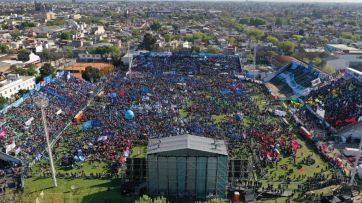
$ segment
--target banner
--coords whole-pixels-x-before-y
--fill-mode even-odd
[[[102,136],[97,139],[98,143],[99,141],[103,141],[107,140],[108,137],[106,136]]]
[[[2,130],[0,132],[0,139],[6,138],[5,137],[7,130],[6,128],[2,128]]]
[[[19,107],[23,102],[24,100],[25,99],[21,98],[19,99],[12,104],[13,107]]]
[[[82,124],[82,129],[84,130],[92,128],[92,120],[89,120],[85,122]]]
[[[31,125],[31,124],[34,119],[34,117],[32,117],[26,121],[25,124],[27,126]]]
[[[60,108],[56,113],[56,115],[58,115],[62,113],[62,110]]]
[[[284,111],[279,110],[275,110],[274,113],[275,115],[283,117],[286,116],[286,112]]]
[[[318,108],[316,113],[323,118],[325,117],[325,110],[322,108]]]
[[[7,154],[16,147],[15,142],[11,143],[13,144],[7,145],[6,146],[6,154]]]

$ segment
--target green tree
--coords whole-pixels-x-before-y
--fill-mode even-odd
[[[132,29],[132,36],[135,38],[140,39],[141,37],[141,31],[138,29]]]
[[[24,76],[28,74],[27,73],[26,69],[25,69],[21,67],[19,67],[15,65],[11,65],[10,68],[11,72],[17,74],[22,75],[20,76]]]
[[[240,24],[252,26],[257,26],[264,25],[266,24],[265,20],[262,19],[257,17],[253,18],[255,17],[243,17],[245,18],[241,18],[239,21]]]
[[[308,58],[303,58],[303,62],[308,63],[310,63],[310,59]]]
[[[94,82],[98,82],[99,78],[100,80],[101,74],[101,73],[99,69],[91,67],[92,66],[89,66],[84,69],[86,70],[82,72],[82,78],[88,81],[93,83]]]
[[[144,36],[143,41],[141,45],[141,47],[145,49],[150,51],[154,49],[155,49],[155,44],[157,41],[156,37],[149,33],[146,33]]]
[[[24,22],[20,25],[24,28],[36,27],[36,24],[33,22],[26,21]]]
[[[259,40],[264,36],[264,32],[262,30],[255,28],[250,28],[252,29],[248,29],[247,32],[247,33],[250,38]]]
[[[360,35],[351,33],[352,32],[342,32],[341,35],[341,37],[345,39],[349,39],[355,41],[361,40],[360,39]]]
[[[29,76],[33,76],[37,75],[38,71],[37,73],[36,66],[33,64],[32,64],[26,68],[27,74]]]
[[[10,34],[11,36],[13,41],[16,41],[20,39],[21,34],[19,30],[15,30]]]
[[[277,38],[273,36],[270,36],[270,35],[266,38],[267,42],[271,43],[275,45],[277,45],[279,42],[278,38]]]
[[[252,62],[254,57],[253,58],[253,54],[252,53],[248,53],[246,57],[248,62]]]
[[[313,59],[313,63],[317,66],[320,66],[322,62],[321,58],[317,57]]]
[[[191,47],[191,51],[194,52],[199,53],[201,51],[201,47],[196,45],[195,45]]]
[[[275,25],[279,27],[283,25],[283,19],[279,17],[277,17],[275,21]]]
[[[295,44],[293,42],[289,41],[282,41],[284,42],[280,43],[279,47],[284,53],[285,54],[289,54],[289,55],[293,54],[293,53],[295,49]]]
[[[298,35],[293,35],[292,37],[299,42],[302,41],[303,37],[304,36]]]
[[[31,51],[27,49],[21,49],[18,53],[17,57],[19,61],[20,60],[24,62],[27,61],[29,61],[30,57],[29,56],[31,53]]]
[[[0,53],[3,54],[7,54],[9,51],[9,47],[8,46],[4,44],[0,44]]]
[[[229,44],[234,45],[236,41],[235,37],[230,36],[225,39],[227,40]]]
[[[73,58],[73,49],[70,47],[63,47],[62,52],[63,53],[65,58]]]
[[[254,18],[250,18],[250,20],[249,25],[253,26],[257,26],[264,25],[266,24],[265,20],[264,20],[260,18],[256,18],[258,17]]]
[[[215,54],[220,52],[220,50],[214,46],[210,45],[208,45],[207,48],[207,52],[210,53],[214,53]]]
[[[40,73],[40,76],[43,77],[51,75],[54,75],[56,71],[56,68],[49,63],[44,63],[42,67],[39,69]]]
[[[160,30],[162,26],[160,22],[156,21],[154,21],[150,26],[151,30],[155,31],[159,31]]]
[[[65,21],[62,19],[54,19],[56,20],[47,21],[46,24],[48,26],[61,26],[65,24]]]
[[[239,23],[244,25],[248,25],[250,21],[250,18],[246,17],[242,18],[239,20]]]
[[[73,33],[69,31],[65,31],[63,32],[59,35],[59,37],[60,39],[65,40],[71,40],[72,38]]]
[[[6,105],[8,101],[8,99],[2,96],[0,96],[0,109],[4,108]]]
[[[164,35],[165,40],[166,42],[170,42],[172,39],[172,35],[168,33]]]
[[[16,99],[19,99],[20,98],[25,94],[29,92],[29,90],[24,89],[20,89],[16,95],[15,96]]]
[[[336,69],[332,66],[328,64],[326,64],[322,69],[325,73],[329,74],[333,74],[336,73]]]
[[[107,59],[107,58],[111,57],[114,62],[115,62],[119,61],[121,56],[121,52],[119,48],[119,47],[107,45],[103,46],[98,46],[90,50],[91,53],[96,54],[100,54],[103,59]]]

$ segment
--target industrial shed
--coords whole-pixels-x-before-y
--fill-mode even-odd
[[[192,135],[182,135],[156,139],[150,139],[147,150],[148,176],[148,189],[149,195],[153,196],[162,195],[166,196],[194,198],[202,199],[209,195],[216,195],[222,198],[226,196],[226,187],[228,179],[228,158],[227,149],[224,141]]]

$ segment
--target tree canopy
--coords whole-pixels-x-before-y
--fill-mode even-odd
[[[7,98],[4,97],[0,95],[0,109],[4,108],[8,101]]]
[[[65,31],[63,32],[59,35],[59,37],[60,39],[65,40],[71,40],[72,39],[72,35],[75,33],[71,31]]]
[[[54,75],[56,71],[56,68],[49,63],[45,63],[39,70],[40,72],[40,76],[43,77],[51,75]]]
[[[252,28],[247,30],[247,35],[248,33],[249,37],[259,40],[266,34],[263,33],[265,32],[261,30],[256,28]]]
[[[342,32],[341,35],[341,37],[345,39],[349,39],[355,41],[361,40],[360,39],[360,35],[351,33],[352,32]]]
[[[257,17],[243,17],[245,18],[241,18],[239,21],[240,24],[243,24],[251,26],[257,26],[264,25],[266,24],[265,20],[262,19]]]
[[[94,82],[98,82],[99,78],[100,80],[101,74],[101,73],[99,69],[89,66],[84,69],[86,70],[82,72],[82,75],[83,79],[87,80],[88,81],[93,83]]]
[[[277,45],[279,42],[278,38],[277,38],[273,36],[269,36],[266,38],[267,42],[271,43],[275,45]]]
[[[27,61],[29,61],[30,57],[29,59],[29,55],[31,54],[31,51],[27,49],[21,49],[18,53],[18,60],[20,60],[24,62]]]
[[[156,37],[149,33],[146,33],[144,36],[143,41],[141,45],[141,47],[145,49],[150,51],[154,49],[155,49],[155,44],[157,40]]]
[[[156,21],[154,21],[150,26],[151,30],[155,31],[159,31],[160,30],[162,26],[160,22]]]
[[[293,53],[295,49],[295,44],[293,42],[289,41],[284,41],[280,43],[279,47],[284,53],[285,54],[289,54],[289,55],[293,54]]]
[[[93,48],[89,51],[94,54],[100,54],[102,58],[106,59],[106,58],[110,57],[115,59],[119,59],[121,54],[120,48],[112,45],[106,45],[104,46],[98,46],[94,48]]]
[[[220,50],[216,47],[212,45],[208,45],[207,48],[207,52],[210,53],[214,53],[215,54],[220,52]]]
[[[7,45],[1,44],[0,45],[0,53],[3,54],[7,54],[9,51],[9,47]]]

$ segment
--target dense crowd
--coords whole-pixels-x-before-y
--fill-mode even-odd
[[[39,159],[45,148],[45,140],[44,131],[42,123],[40,107],[36,105],[36,98],[40,93],[44,93],[48,101],[48,105],[45,109],[49,134],[51,140],[61,132],[72,119],[75,116],[76,112],[83,108],[86,104],[93,91],[96,91],[96,86],[74,77],[65,75],[65,76],[56,78],[55,80],[43,87],[29,98],[25,99],[23,103],[18,107],[10,109],[1,117],[2,129],[6,129],[6,137],[2,141],[1,147],[8,148],[7,154],[15,155],[23,160],[27,160],[30,161],[37,158]],[[10,149],[10,145],[14,145]]]
[[[112,166],[117,166],[124,161],[135,143],[147,143],[147,139],[187,134],[223,139],[230,143],[243,140],[254,140],[254,147],[259,158],[267,164],[277,161],[281,153],[286,154],[295,153],[292,149],[293,135],[280,118],[271,113],[270,108],[274,105],[267,99],[265,104],[260,104],[264,99],[253,98],[257,95],[263,98],[268,97],[268,91],[264,86],[247,81],[243,81],[233,74],[239,72],[239,62],[237,57],[225,56],[215,56],[211,58],[199,57],[160,57],[142,56],[135,59],[136,66],[131,69],[138,74],[129,73],[125,75],[118,73],[109,78],[102,93],[96,96],[92,104],[85,110],[79,127],[73,127],[66,131],[58,146],[66,146],[67,150],[61,149],[61,155],[56,158],[64,164],[71,164],[79,160],[79,156],[91,162],[99,161],[108,163]],[[195,74],[193,66],[201,66],[209,71]],[[125,114],[130,109],[134,114],[133,119],[126,119]],[[86,125],[91,122],[91,127]]]
[[[361,83],[354,79],[344,80],[346,79],[342,78],[337,81],[334,81],[328,85],[322,87],[316,90],[311,92],[306,99],[308,104],[312,106],[313,110],[319,113],[329,124],[337,129],[352,123],[357,122],[361,119],[362,113],[362,87]]]
[[[0,195],[4,194],[6,191],[7,190],[13,190],[21,188],[21,183],[22,169],[21,165],[14,164],[6,161],[0,160]]]
[[[81,109],[87,106],[73,123],[63,132],[54,148],[56,163],[62,167],[74,166],[85,161],[95,165],[100,162],[108,164],[108,173],[104,174],[66,173],[58,173],[62,177],[88,177],[93,178],[111,176],[117,176],[122,165],[131,152],[133,146],[138,143],[146,144],[148,139],[187,134],[223,139],[231,146],[241,143],[249,143],[248,147],[258,161],[257,166],[277,165],[282,155],[294,155],[300,147],[293,134],[292,128],[279,116],[274,113],[280,106],[276,100],[269,99],[270,95],[265,86],[237,77],[240,72],[240,65],[239,58],[234,56],[159,56],[141,55],[135,57],[133,70],[127,73],[115,72],[102,79],[102,91],[98,92],[100,87],[72,77],[66,76],[57,78],[39,91],[47,95],[50,104],[46,109],[49,131],[52,140],[61,132]],[[7,137],[1,142],[8,145],[14,142],[15,146],[9,153],[26,160],[40,159],[45,148],[45,142],[39,108],[34,103],[33,96],[24,101],[18,108],[10,108],[2,121],[7,129]],[[49,171],[43,170],[43,176],[50,176]],[[29,118],[35,118],[29,122]]]

